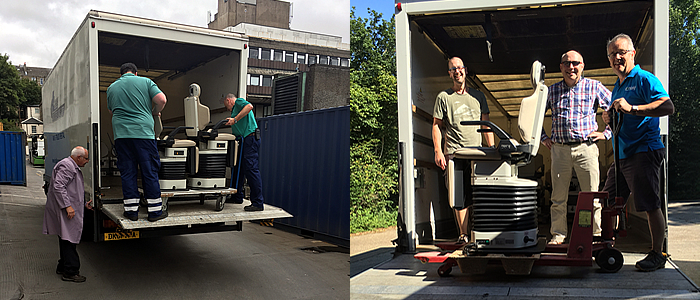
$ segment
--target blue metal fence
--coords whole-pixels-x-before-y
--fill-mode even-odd
[[[279,219],[274,222],[330,237],[332,242],[349,247],[349,216],[350,198],[349,194],[350,174],[350,111],[348,106],[342,107],[287,114],[262,118],[257,121],[261,131],[260,168],[263,181],[263,193],[266,203],[283,208],[294,216],[293,218]]]
[[[26,170],[25,149],[26,137],[23,132],[0,131],[0,183],[7,183],[15,185],[22,185],[26,186]]]

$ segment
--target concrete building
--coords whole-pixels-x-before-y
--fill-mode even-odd
[[[350,52],[349,43],[342,43],[342,37],[289,29],[292,3],[278,0],[218,0],[218,12],[208,26],[209,28],[244,33],[249,37],[247,92],[246,99],[253,104],[256,117],[272,116],[272,91],[273,81],[277,78],[307,72],[307,79],[303,84],[306,91],[303,103],[326,103],[327,107],[349,105],[349,80]],[[312,82],[322,82],[321,75],[343,81],[340,85],[336,80],[331,86],[323,86],[319,84],[312,86]],[[312,101],[315,93],[323,89],[327,97],[332,92],[332,96],[324,101]],[[299,110],[307,110],[306,104]],[[322,108],[312,104],[313,109]]]

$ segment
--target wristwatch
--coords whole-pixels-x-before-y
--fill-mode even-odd
[[[632,115],[636,115],[638,111],[638,106],[636,105],[632,105],[631,109],[631,113]]]

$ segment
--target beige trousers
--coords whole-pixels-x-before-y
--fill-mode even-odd
[[[599,164],[598,160],[599,154],[599,150],[596,144],[589,145],[585,143],[572,146],[554,143],[552,147],[551,152],[551,176],[553,189],[551,196],[551,232],[553,241],[563,242],[567,234],[568,229],[567,224],[567,202],[569,194],[569,190],[572,174],[572,167],[575,171],[582,191],[597,191],[600,181]],[[601,206],[599,199],[595,199],[594,204],[593,232],[596,236],[601,234]]]

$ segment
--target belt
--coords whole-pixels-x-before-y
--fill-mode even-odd
[[[558,143],[560,144],[570,146],[574,146],[579,145],[585,143],[588,145],[590,145],[594,143],[596,143],[592,141],[587,139],[587,140],[576,141],[572,142]]]

